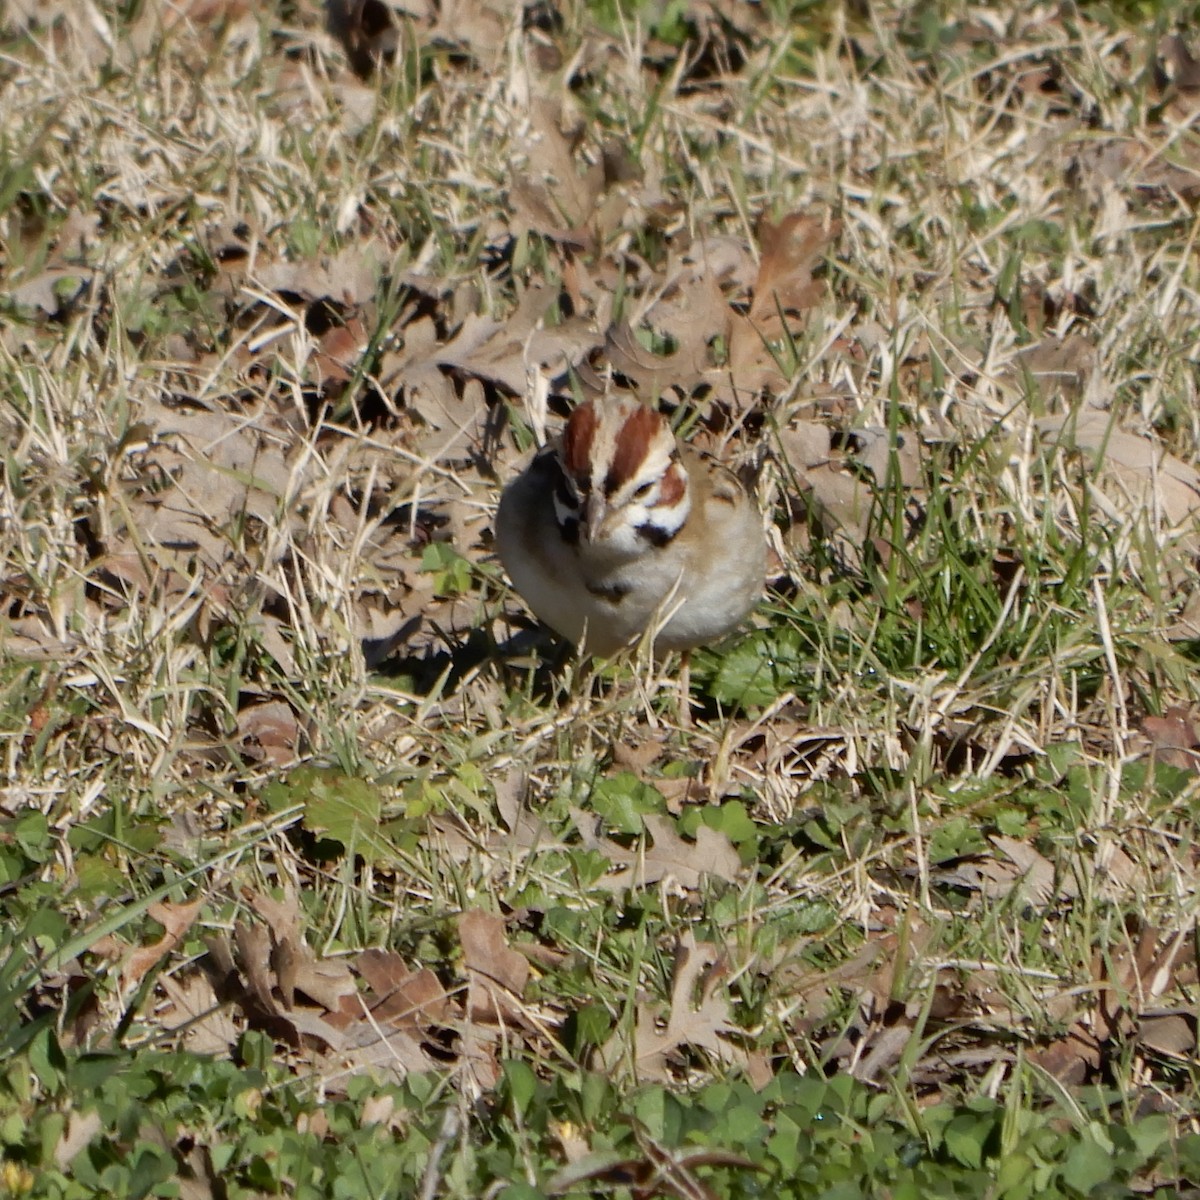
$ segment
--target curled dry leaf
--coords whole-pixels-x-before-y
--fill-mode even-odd
[[[292,894],[279,901],[255,892],[248,897],[265,922],[235,924],[233,949],[223,936],[211,939],[206,969],[220,998],[235,1005],[252,1027],[260,1029],[304,1053],[340,1081],[366,1069],[401,1078],[410,1071],[427,1071],[438,1065],[421,1043],[429,1026],[451,1017],[448,1000],[432,971],[410,972],[396,955],[386,951],[366,951],[352,963],[344,958],[317,959],[302,939],[303,917]],[[356,974],[369,985],[364,993],[358,993]]]
[[[237,734],[245,754],[253,760],[267,762],[278,766],[293,762],[296,758],[301,735],[300,727],[290,706],[284,702],[276,700],[250,705],[239,712],[237,720]]]
[[[498,811],[508,831],[508,836],[493,839],[495,852],[509,858],[514,850],[530,851],[546,845],[551,839],[545,823],[533,813],[525,802],[528,780],[525,772],[513,767],[508,773],[494,784]]]
[[[553,326],[542,326],[542,319],[557,297],[551,288],[540,285],[527,289],[514,313],[502,321],[484,315],[469,315],[451,341],[438,348],[434,356],[437,363],[500,385],[515,396],[525,394],[529,372],[547,372],[551,377],[563,374],[599,344],[600,339],[587,320],[567,320]]]

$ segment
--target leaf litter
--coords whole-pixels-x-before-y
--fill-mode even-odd
[[[396,952],[376,947],[340,957],[319,957],[308,947],[303,931],[308,922],[292,888],[282,902],[260,892],[244,897],[256,917],[234,923],[232,938],[222,932],[209,936],[200,974],[162,981],[173,1014],[161,1014],[165,1027],[186,1027],[189,1044],[198,1049],[231,1051],[239,1035],[241,1022],[272,1035],[325,1079],[326,1087],[343,1093],[350,1078],[363,1073],[403,1080],[405,1074],[463,1067],[485,1086],[495,1085],[499,1032],[503,1027],[528,1021],[522,996],[531,975],[528,958],[508,947],[504,920],[481,910],[466,910],[457,923],[462,956],[459,979],[445,984],[429,967],[414,968]]]

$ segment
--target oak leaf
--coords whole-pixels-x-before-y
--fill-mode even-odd
[[[585,846],[601,853],[621,870],[606,875],[598,881],[598,886],[610,890],[656,883],[668,876],[687,889],[698,887],[706,874],[729,881],[736,879],[742,870],[740,858],[726,835],[705,825],[698,826],[695,843],[686,842],[676,831],[675,823],[665,815],[653,813],[643,814],[642,821],[651,842],[632,850],[599,834],[600,818],[574,808],[572,814]]]

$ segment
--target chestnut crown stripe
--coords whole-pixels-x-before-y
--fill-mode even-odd
[[[565,428],[562,441],[562,462],[567,472],[577,480],[590,482],[592,449],[599,423],[594,407],[590,402],[579,406],[572,413]]]
[[[645,457],[647,449],[664,423],[660,414],[645,406],[638,406],[631,411],[618,432],[611,461],[604,484],[604,493],[610,497],[622,484],[634,478]]]

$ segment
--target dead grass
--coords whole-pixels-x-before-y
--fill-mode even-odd
[[[611,1063],[617,1076],[693,1086],[715,1073],[842,1072],[920,1099],[1029,1087],[1025,1063],[1065,1090],[1102,1080],[1193,1121],[1196,679],[1197,341],[1195,66],[1163,13],[1154,29],[1103,13],[959,6],[934,23],[904,5],[821,9],[789,26],[780,5],[694,4],[682,51],[650,6],[527,5],[522,18],[476,3],[350,7],[339,39],[311,0],[254,13],[238,2],[9,9],[0,66],[0,422],[5,440],[0,525],[9,921],[28,922],[53,881],[65,918],[45,951],[203,862],[206,883],[162,893],[206,902],[165,945],[132,904],[125,926],[75,959],[98,982],[101,1014],[79,1039],[158,1038],[183,1001],[142,980],[192,978],[209,933],[271,921],[260,895],[282,895],[295,922],[288,952],[329,964],[376,945],[434,973],[455,1011],[409,1025],[394,1076],[437,1063],[465,1093],[492,1094],[502,1060]],[[751,633],[696,657],[697,726],[680,728],[671,664],[553,662],[494,564],[489,526],[500,484],[570,403],[616,373],[704,443],[758,465],[779,567]],[[295,995],[240,942],[234,1032],[270,1018],[299,1030]],[[455,932],[459,913],[502,913],[508,942],[535,964],[535,987],[481,959]],[[348,1069],[308,1018],[292,1049],[318,1077]],[[603,1009],[603,1038],[569,1040],[586,1002]],[[295,782],[301,762],[339,773]],[[128,947],[158,947],[131,972]]]

